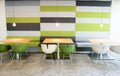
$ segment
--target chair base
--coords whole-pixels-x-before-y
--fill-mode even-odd
[[[8,59],[10,58],[8,54],[3,52],[4,53],[0,53],[0,62],[2,63],[10,60]]]
[[[93,55],[89,56],[94,60],[113,60],[114,58],[109,56],[108,53],[104,54],[90,53]]]
[[[44,63],[46,58],[48,54],[45,54],[44,53],[43,61],[43,65]],[[53,55],[51,54],[49,54],[51,57],[52,65],[53,63]]]
[[[22,53],[14,53],[10,64],[12,64],[15,57],[16,57],[16,60],[20,60],[19,61],[22,66],[21,54]]]
[[[67,56],[65,56],[63,53],[63,58],[62,59],[66,58],[65,57],[69,57],[71,63],[72,63],[72,59],[71,54]]]

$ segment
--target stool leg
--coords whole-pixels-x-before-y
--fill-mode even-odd
[[[15,56],[15,55],[14,53],[10,64],[12,64],[13,60]]]
[[[63,58],[62,58],[64,61],[64,55],[63,53]]]
[[[21,53],[19,53],[19,61],[22,66],[21,56]]]
[[[100,59],[102,59],[102,54],[100,54]]]
[[[91,58],[94,59],[94,52],[93,51],[91,52],[92,54]]]
[[[19,53],[16,53],[16,59],[19,59],[20,55]]]
[[[53,57],[51,53],[51,57],[52,63],[53,65]]]
[[[70,61],[72,64],[72,58],[70,53],[69,57],[70,55]]]
[[[42,62],[44,63],[42,64],[44,64],[46,56],[46,54],[44,54]]]

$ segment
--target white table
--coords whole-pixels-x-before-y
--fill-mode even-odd
[[[60,54],[59,45],[61,43],[74,43],[71,38],[44,38],[46,39],[42,42],[45,43],[57,43],[58,47],[57,50],[57,59],[60,59],[60,55],[59,52]]]

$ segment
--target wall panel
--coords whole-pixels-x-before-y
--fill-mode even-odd
[[[13,1],[7,0],[6,3],[6,10],[7,22],[8,36],[22,36],[22,32],[24,36],[32,36],[51,37],[75,37],[77,41],[86,40],[90,38],[109,38],[110,19],[111,9],[111,0],[18,0],[14,1],[14,8],[13,5]],[[12,23],[15,21],[17,23],[17,27],[12,27]],[[56,23],[59,23],[59,25],[57,28]],[[103,24],[103,27],[100,26],[100,24]],[[38,32],[39,30],[39,34]]]
[[[8,36],[40,36],[40,15],[39,11],[40,1],[36,0],[32,1],[32,0],[31,1],[23,0],[15,0],[13,1],[6,1],[6,14],[7,20],[6,18],[7,23],[7,27],[8,33],[7,31]],[[16,27],[13,27],[12,24],[14,22],[16,23]],[[39,30],[39,34],[38,32]]]
[[[49,37],[53,36],[64,37],[68,36],[66,37],[75,37],[75,27],[76,17],[75,19],[76,15],[76,1],[68,0],[57,0],[59,1],[55,0],[50,1],[46,0],[48,1],[42,1],[44,0],[40,1],[40,6],[41,24],[40,22],[41,26],[41,36],[45,36]],[[56,24],[58,21],[59,25],[57,28]],[[50,4],[45,4],[48,3]]]

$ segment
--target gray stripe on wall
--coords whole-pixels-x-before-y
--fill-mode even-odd
[[[7,31],[7,36],[40,36],[40,31]]]
[[[76,3],[77,6],[99,6],[110,7],[111,5],[111,1],[83,1],[77,0]]]
[[[41,23],[53,23],[57,22],[62,23],[75,23],[75,18],[67,18],[63,17],[61,18],[51,17],[47,18],[49,17],[44,18],[46,17],[42,17],[41,19]]]
[[[12,23],[7,23],[7,30],[10,31],[40,31],[40,23],[16,23],[16,27],[14,27],[13,28]]]

